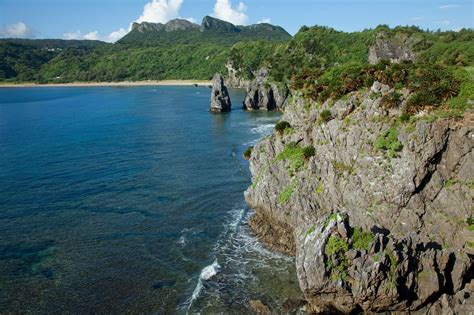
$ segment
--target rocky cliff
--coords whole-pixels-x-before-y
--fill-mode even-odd
[[[248,84],[246,88],[247,95],[245,99],[243,108],[247,110],[276,110],[274,109],[282,110],[287,104],[290,93],[286,85],[282,84],[271,83],[268,77],[270,72],[265,68],[261,68],[256,74],[255,79]]]
[[[416,60],[417,56],[413,49],[415,45],[419,43],[422,39],[414,35],[409,35],[405,33],[396,33],[394,36],[390,37],[384,32],[380,32],[377,36],[375,44],[369,47],[369,61],[371,64],[375,64],[381,60],[388,60],[395,63],[398,63],[405,60],[414,61]]]
[[[227,77],[225,81],[227,86],[235,88],[246,89],[246,96],[243,103],[243,108],[246,110],[265,110],[269,111],[274,110],[281,110],[286,106],[291,95],[290,91],[285,84],[278,84],[270,81],[269,76],[269,70],[265,68],[260,69],[254,73],[255,78],[252,80],[246,80],[239,76],[239,71],[233,67],[232,63],[227,63],[226,66],[228,73]]]
[[[308,309],[317,312],[387,312],[394,311],[438,314],[442,311],[453,310],[460,314],[474,311],[473,299],[474,281],[473,274],[474,236],[473,215],[474,135],[473,112],[466,113],[463,118],[439,119],[423,112],[408,121],[400,119],[410,92],[401,90],[400,105],[387,107],[384,102],[385,97],[394,91],[388,86],[375,82],[371,89],[350,93],[337,102],[329,100],[323,104],[311,103],[295,94],[293,102],[285,107],[283,120],[289,122],[284,130],[263,140],[254,147],[250,160],[253,183],[245,193],[246,202],[257,212],[250,223],[255,232],[273,249],[295,255],[300,286],[309,304]]]

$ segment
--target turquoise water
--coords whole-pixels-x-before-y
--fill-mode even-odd
[[[217,312],[238,313],[248,312],[248,300],[259,299],[276,308],[284,299],[298,294],[292,259],[266,251],[256,240],[245,223],[250,213],[243,199],[243,192],[250,183],[248,164],[241,156],[245,148],[272,131],[273,126],[280,116],[276,113],[245,112],[239,108],[244,94],[237,90],[231,91],[235,109],[229,114],[215,115],[208,112],[210,90],[206,88],[184,87],[138,87],[134,88],[62,88],[0,89],[0,313],[16,312],[51,313],[213,313]]]

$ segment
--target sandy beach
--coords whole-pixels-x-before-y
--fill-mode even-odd
[[[145,86],[190,86],[194,85],[203,86],[208,86],[213,83],[210,81],[186,80],[165,80],[161,81],[139,81],[131,82],[133,81],[113,82],[79,82],[71,83],[49,84],[23,83],[16,84],[14,83],[0,83],[0,88],[14,88],[37,87],[122,87]]]

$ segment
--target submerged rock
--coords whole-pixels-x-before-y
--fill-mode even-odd
[[[267,306],[260,300],[252,300],[248,303],[250,304],[250,308],[257,314],[262,315],[268,315],[272,314],[268,306]]]
[[[217,73],[213,78],[212,90],[211,99],[211,105],[210,110],[213,112],[226,112],[231,110],[231,101],[229,93],[227,87],[225,86],[223,76]]]

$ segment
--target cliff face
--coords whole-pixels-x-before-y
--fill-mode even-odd
[[[405,106],[409,91],[403,91],[399,107],[388,109],[383,105],[383,96],[392,92],[389,87],[376,82],[369,91],[354,92],[334,104],[329,101],[322,105],[310,104],[296,96],[294,102],[285,107],[283,120],[288,121],[292,127],[261,141],[254,149],[249,163],[253,176],[253,184],[245,193],[246,202],[257,212],[250,223],[256,233],[274,249],[296,255],[298,276],[301,287],[313,311],[418,311],[454,309],[460,312],[473,309],[473,233],[467,222],[472,215],[474,138],[473,113],[467,113],[464,119],[431,120],[422,118],[409,122],[401,122],[399,118]]]

